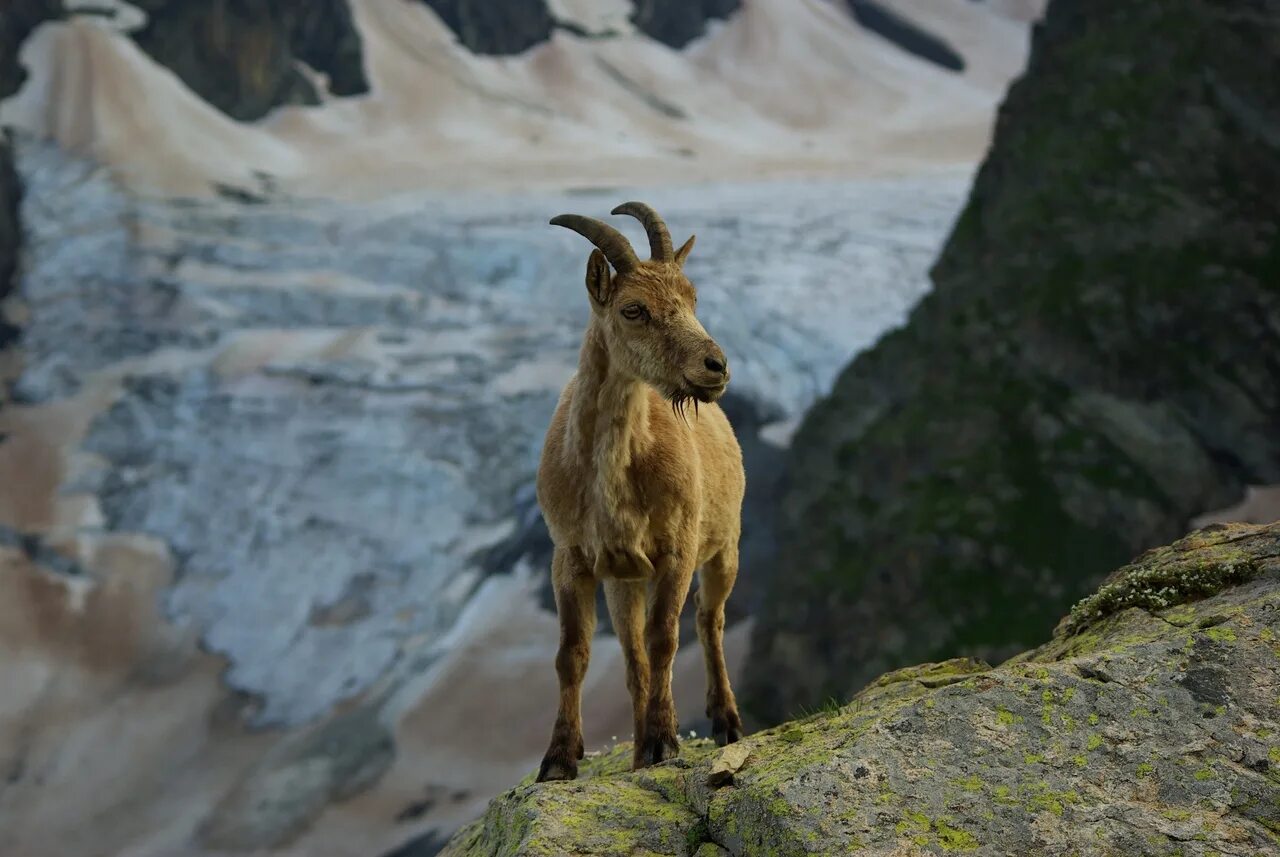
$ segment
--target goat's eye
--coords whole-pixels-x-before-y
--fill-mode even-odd
[[[643,305],[637,304],[631,304],[622,308],[621,315],[628,320],[637,320],[642,318],[647,315],[647,311]]]

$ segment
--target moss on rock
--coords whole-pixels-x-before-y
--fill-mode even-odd
[[[1156,549],[1116,572],[1093,594],[1079,602],[1064,621],[1063,630],[1069,632],[1109,615],[1134,607],[1150,610],[1172,610],[1195,600],[1204,598],[1257,576],[1274,559],[1238,545],[1239,541],[1259,538],[1250,530],[1219,525],[1192,534],[1168,547]],[[1188,615],[1187,611],[1180,611],[1176,616]]]

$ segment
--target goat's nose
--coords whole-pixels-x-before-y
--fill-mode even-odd
[[[709,356],[704,360],[704,364],[707,369],[713,372],[723,374],[726,369],[723,359]]]

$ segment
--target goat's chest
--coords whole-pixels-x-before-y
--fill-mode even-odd
[[[564,487],[557,491],[539,491],[544,515],[556,544],[592,545],[620,541],[655,549],[677,534],[697,526],[701,511],[702,499],[697,473],[678,466],[674,456],[658,449],[635,454],[626,462],[610,468],[584,467],[575,473],[561,472],[543,481]]]

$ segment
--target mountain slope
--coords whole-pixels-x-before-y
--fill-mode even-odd
[[[992,106],[1025,54],[1025,28],[992,11],[962,16],[967,50],[983,56],[974,75],[956,75],[910,55],[858,25],[846,9],[824,0],[749,0],[729,14],[729,3],[711,3],[702,14],[728,17],[677,51],[645,32],[646,21],[667,21],[677,6],[659,2],[638,7],[634,23],[615,5],[588,12],[568,0],[546,7],[556,24],[547,42],[521,37],[527,48],[511,56],[476,55],[466,45],[497,38],[494,21],[475,18],[470,4],[440,4],[443,19],[426,2],[355,0],[351,9],[370,92],[310,107],[284,106],[254,124],[231,119],[261,116],[269,105],[312,98],[286,61],[312,45],[332,44],[333,63],[325,69],[334,93],[359,91],[350,39],[340,30],[321,33],[286,15],[276,27],[231,32],[262,49],[236,56],[254,73],[247,76],[208,59],[208,51],[181,52],[183,27],[209,33],[202,10],[172,21],[160,15],[137,37],[152,55],[93,15],[42,28],[22,49],[33,77],[17,98],[0,107],[0,122],[52,137],[69,149],[107,163],[130,185],[156,193],[209,194],[213,182],[254,188],[263,172],[279,187],[309,195],[375,195],[420,186],[504,187],[665,183],[749,177],[903,172],[974,162],[987,142]],[[972,24],[976,14],[996,22],[986,29]],[[299,47],[291,34],[299,28],[309,42]],[[659,38],[669,24],[655,22]]]

